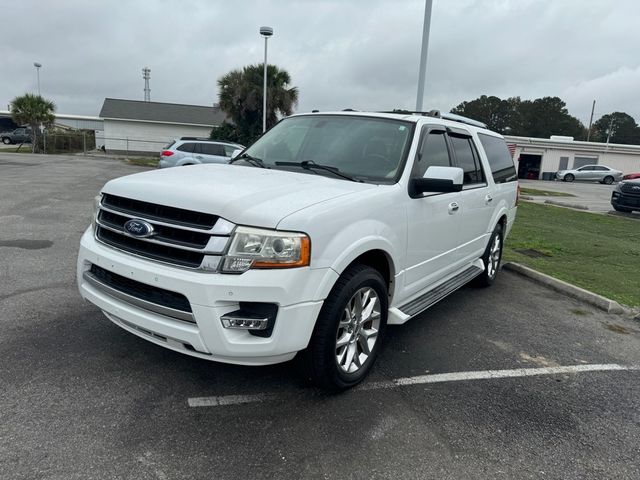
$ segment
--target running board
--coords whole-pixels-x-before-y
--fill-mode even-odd
[[[445,297],[458,289],[483,272],[484,268],[477,265],[482,262],[482,260],[479,260],[465,270],[413,300],[402,305],[398,308],[403,314],[412,317],[427,309]]]

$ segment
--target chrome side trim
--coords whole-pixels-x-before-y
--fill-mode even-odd
[[[101,281],[89,271],[85,271],[82,278],[95,288],[112,297],[139,308],[169,317],[175,319],[191,323],[196,323],[194,315],[191,313],[156,304],[130,295],[115,289]]]

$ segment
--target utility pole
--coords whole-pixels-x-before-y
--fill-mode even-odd
[[[422,111],[425,85],[426,68],[428,49],[432,4],[432,0],[425,0],[425,12],[423,26],[423,31],[421,53],[420,59],[418,83],[416,105],[416,111]]]
[[[144,96],[144,101],[146,102],[150,102],[150,88],[149,84],[150,76],[150,68],[145,66],[142,70],[143,76],[144,81],[145,79]]]
[[[607,136],[606,143],[607,149],[609,144],[610,138],[613,133],[614,119],[612,116],[609,127],[607,131]]]
[[[263,79],[263,110],[262,114],[263,118],[263,134],[266,130],[267,106],[267,41],[273,34],[273,28],[266,26],[262,26],[264,27],[260,27],[260,33],[264,38],[265,42],[264,47],[264,56]]]
[[[587,142],[591,141],[590,140],[590,137],[592,126],[593,119],[596,100],[594,99],[592,106],[588,130],[587,138]]]

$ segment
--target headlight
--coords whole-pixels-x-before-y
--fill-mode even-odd
[[[237,227],[233,235],[228,253],[225,257],[222,266],[222,273],[241,273],[250,269],[277,268],[288,268],[308,266],[310,261],[310,240],[308,236],[302,233],[270,230],[245,227]]]
[[[98,193],[94,198],[93,206],[92,225],[94,232],[96,228],[96,221],[102,198],[102,193]]]

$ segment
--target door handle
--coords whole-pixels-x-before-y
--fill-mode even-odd
[[[451,202],[448,206],[448,208],[449,214],[453,214],[459,210],[459,206],[457,202]]]
[[[493,198],[492,199],[491,195],[487,194],[485,197],[485,202],[488,203],[492,202]]]

